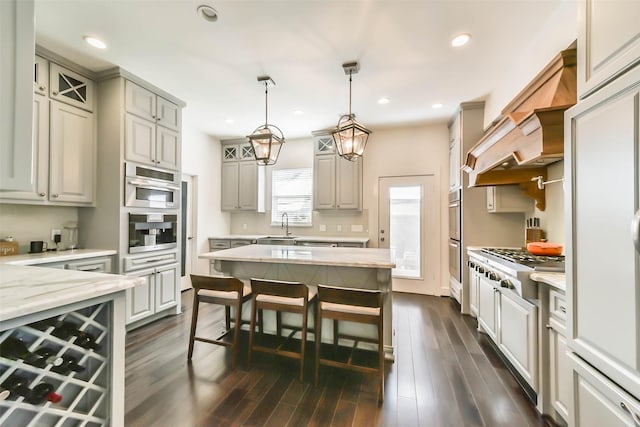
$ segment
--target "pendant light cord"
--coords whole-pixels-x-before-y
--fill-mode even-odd
[[[349,116],[351,117],[352,98],[352,73],[350,70],[349,75]]]
[[[265,81],[265,127],[268,123],[268,82]]]

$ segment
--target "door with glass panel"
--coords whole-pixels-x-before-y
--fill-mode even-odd
[[[440,218],[439,199],[437,195],[437,179],[433,174],[401,177],[379,177],[379,210],[378,247],[390,249],[392,258],[397,266],[392,270],[393,280],[393,290],[397,291],[433,295],[440,295],[441,290],[440,281]]]

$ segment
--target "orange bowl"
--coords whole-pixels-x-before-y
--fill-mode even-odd
[[[528,252],[535,255],[554,256],[558,256],[562,254],[563,246],[558,244],[546,242],[528,242],[526,248]]]

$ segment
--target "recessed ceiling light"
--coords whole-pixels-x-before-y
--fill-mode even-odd
[[[451,44],[454,47],[458,47],[462,46],[466,44],[470,41],[471,37],[472,36],[468,33],[463,33],[458,35],[452,39]]]
[[[377,100],[378,104],[385,105],[383,104],[388,104],[390,101],[390,99],[385,97],[383,97]]]
[[[304,111],[297,109],[299,110],[294,110],[293,113],[294,115],[298,115],[299,116],[304,114]]]
[[[200,16],[205,20],[209,22],[216,22],[218,18],[218,14],[216,10],[212,7],[208,5],[201,5],[197,7],[197,14]]]
[[[234,123],[234,119],[228,118],[226,120],[225,118],[225,123],[229,124],[233,124]]]
[[[434,103],[432,106],[433,109],[439,109],[443,107],[443,104],[441,103]]]
[[[87,44],[98,49],[106,49],[107,46],[106,43],[99,39],[92,36],[84,36],[83,38]]]

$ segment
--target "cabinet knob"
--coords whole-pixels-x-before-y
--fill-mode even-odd
[[[53,194],[52,197],[54,198],[58,198],[59,196],[59,194]]]
[[[41,91],[45,91],[46,87],[44,86],[39,86],[38,90],[39,89]]]
[[[52,93],[55,97],[56,95],[57,97],[58,93],[57,91],[53,91]]]
[[[386,240],[384,239],[386,238],[382,237],[381,236],[380,241],[384,242]]]
[[[40,191],[39,196],[42,197],[46,196],[46,193],[41,192]]]

